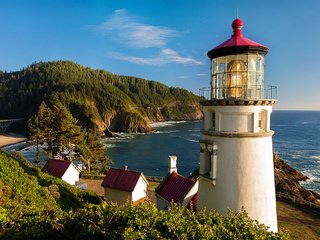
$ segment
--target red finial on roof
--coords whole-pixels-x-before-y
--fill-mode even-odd
[[[232,26],[234,34],[232,35],[230,39],[227,40],[208,52],[207,54],[210,59],[215,58],[221,56],[232,55],[247,52],[259,52],[265,55],[268,51],[267,47],[260,44],[249,39],[244,37],[241,33],[242,28],[243,26],[243,22],[241,19],[237,18],[232,22]]]
[[[232,22],[232,26],[234,34],[233,36],[242,36],[241,31],[241,30],[243,26],[243,21],[241,19],[237,18]]]

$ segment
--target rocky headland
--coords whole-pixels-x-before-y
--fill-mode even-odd
[[[309,178],[300,172],[290,166],[281,159],[277,153],[274,153],[274,168],[275,180],[276,192],[283,194],[291,199],[291,200],[303,202],[304,201],[310,202],[316,204],[320,206],[320,194],[314,191],[308,190],[301,186],[300,182],[307,181]]]
[[[143,133],[153,131],[150,122],[168,121],[201,120],[203,116],[199,102],[199,97],[189,91],[179,88],[167,86],[161,83],[130,76],[117,75],[104,70],[90,68],[68,61],[35,63],[17,72],[0,72],[0,119],[21,118],[28,119],[38,111],[40,105],[43,101],[48,106],[59,103],[65,106],[78,121],[78,124],[85,128],[95,129],[109,137],[114,132]]]

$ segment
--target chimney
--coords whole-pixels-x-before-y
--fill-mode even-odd
[[[177,160],[177,156],[168,156],[168,173],[171,174],[174,170],[177,174],[177,165],[176,167]]]
[[[128,170],[128,166],[126,165],[124,165],[124,170],[127,171]]]

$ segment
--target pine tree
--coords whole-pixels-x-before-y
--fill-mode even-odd
[[[105,148],[103,144],[101,142],[100,136],[98,135],[96,131],[90,129],[85,132],[84,137],[84,141],[80,148],[80,153],[81,159],[87,166],[89,174],[90,174],[92,169],[102,169],[102,167],[105,167],[109,165],[112,161],[106,157]]]
[[[68,150],[68,158],[71,162],[72,158],[72,152],[75,147],[83,142],[83,135],[81,131],[81,127],[77,125],[77,120],[73,118],[71,114],[66,107],[65,107],[60,103],[54,105],[50,108],[44,103],[42,103],[39,108],[38,113],[30,119],[29,124],[29,130],[33,139],[35,139],[38,144],[39,140],[46,142],[48,146],[49,158],[53,158],[54,153],[59,153],[60,159],[63,159],[62,153],[65,149]]]
[[[41,123],[40,119],[38,115],[33,115],[28,121],[28,126],[31,137],[31,139],[35,142],[36,146],[36,160],[33,162],[38,165],[40,163],[39,156],[39,145],[42,140],[43,142],[43,133],[41,129]]]
[[[59,152],[60,158],[63,158],[62,152],[65,148],[68,152],[68,160],[72,162],[72,153],[75,147],[79,146],[83,141],[83,135],[81,131],[81,127],[77,125],[77,119],[73,118],[73,117],[66,107],[59,103],[53,106],[53,113],[55,124],[53,129],[55,133],[56,137],[55,146]]]

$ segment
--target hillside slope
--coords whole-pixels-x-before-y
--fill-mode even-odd
[[[163,84],[134,77],[116,75],[103,70],[94,70],[69,61],[58,61],[56,62],[42,62],[33,64],[26,68],[19,71],[10,73],[0,72],[0,114],[0,118],[27,118],[36,113],[41,102],[52,103],[61,102],[68,107],[74,117],[78,119],[80,125],[100,130],[101,132],[105,130],[128,132],[146,132],[150,130],[150,121],[180,120],[196,120],[202,118],[202,114],[197,96],[186,90],[167,86]]]
[[[96,195],[79,190],[63,181],[43,172],[38,168],[34,168],[31,164],[18,153],[14,152],[12,156],[1,150],[0,151],[0,239],[17,239],[12,237],[3,238],[2,234],[4,234],[12,231],[16,238],[20,240],[19,233],[16,232],[17,229],[24,229],[31,234],[38,231],[37,223],[40,222],[46,227],[64,217],[65,212],[81,209],[89,203],[100,203],[100,198]],[[43,239],[40,235],[38,239]]]

